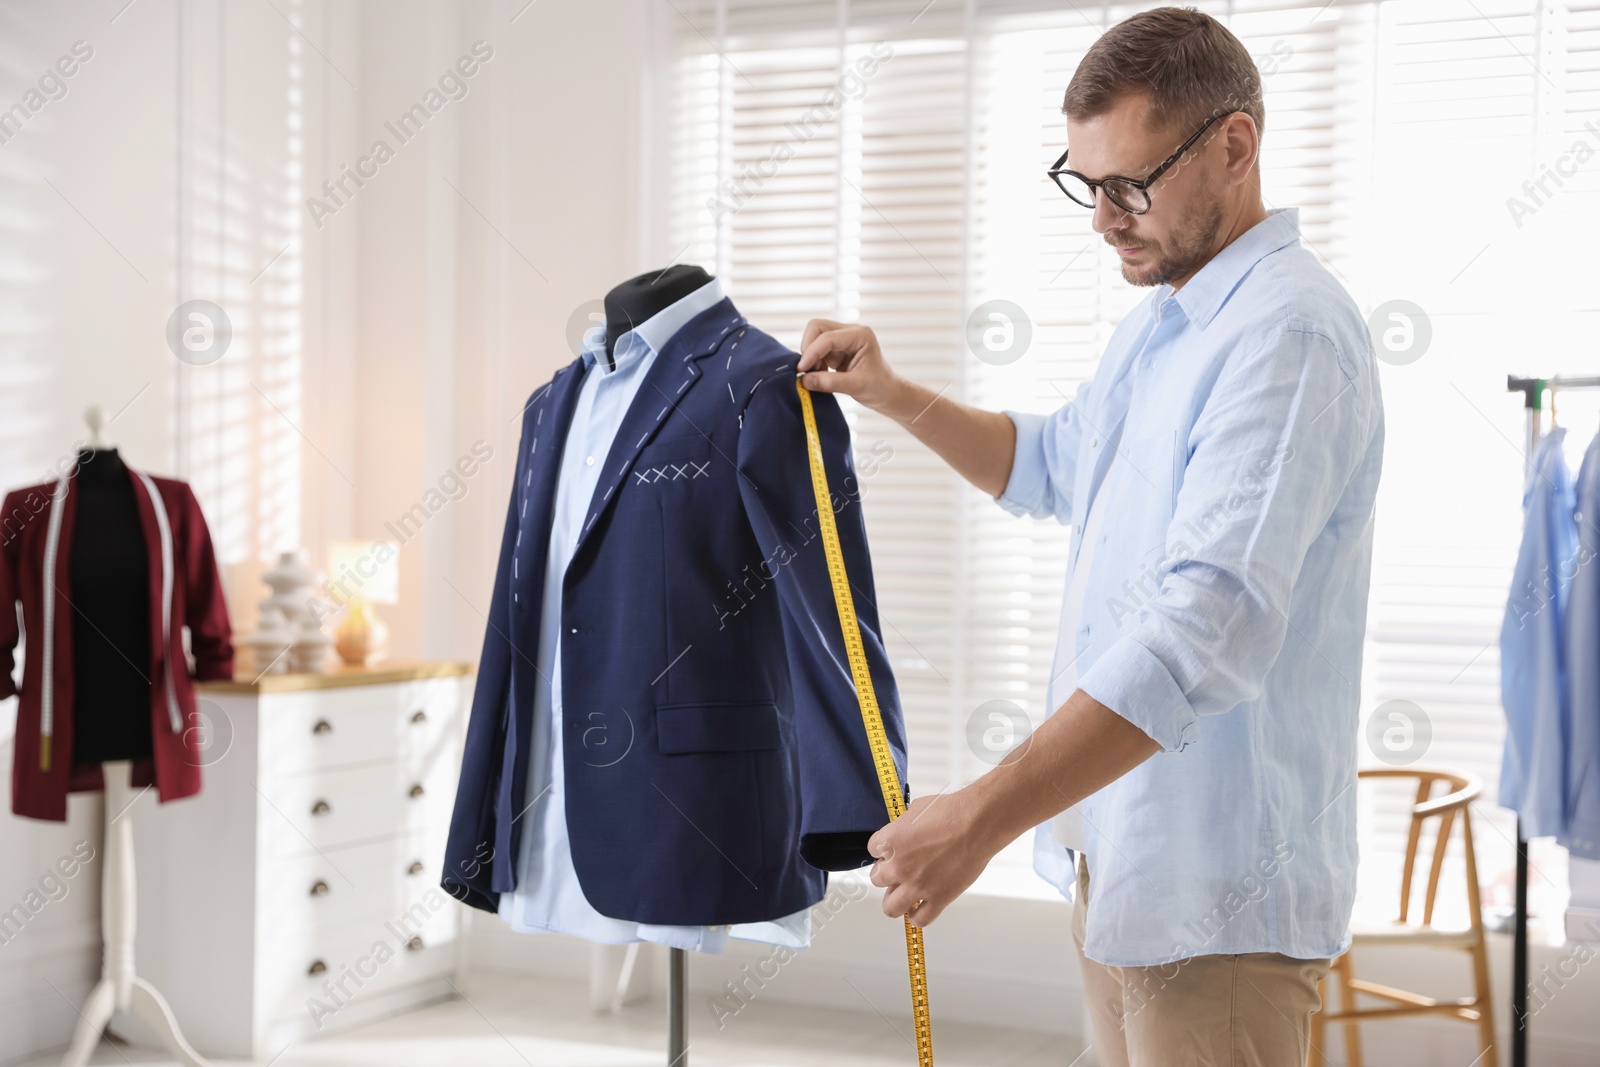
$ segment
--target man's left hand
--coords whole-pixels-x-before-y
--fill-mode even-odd
[[[956,792],[915,799],[901,817],[876,832],[868,841],[868,853],[878,858],[869,875],[873,884],[885,888],[883,911],[889,917],[908,916],[918,927],[926,927],[981,874],[987,863],[1006,842],[989,840],[978,819],[977,804],[967,788]]]

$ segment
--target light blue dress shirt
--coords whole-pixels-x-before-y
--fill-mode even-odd
[[[1161,745],[1158,754],[1077,806],[1094,892],[1087,914],[1085,953],[1105,965],[1153,965],[1202,954],[1271,951],[1299,958],[1333,957],[1346,948],[1358,864],[1355,831],[1359,686],[1384,425],[1377,368],[1364,317],[1337,280],[1299,240],[1298,208],[1281,208],[1229,244],[1177,291],[1160,284],[1116,328],[1095,374],[1070,403],[1048,416],[1007,411],[1018,431],[1014,465],[999,504],[1011,512],[1083,526],[1115,455],[1117,500],[1096,516],[1096,542],[1073,624],[1059,636],[1051,680],[1069,671],[1078,687],[1140,728]],[[1074,891],[1073,857],[1047,822],[1035,832],[1035,869],[1066,896]],[[1072,549],[1072,567],[1085,551],[1080,530]],[[1047,714],[1068,694],[1054,693]]]
[[[1563,834],[1565,827],[1567,737],[1570,732],[1563,633],[1568,594],[1577,545],[1573,483],[1564,455],[1565,430],[1557,427],[1539,440],[1524,494],[1524,531],[1500,635],[1502,699],[1507,725],[1499,790],[1500,805],[1518,811],[1525,839]]]
[[[1565,831],[1557,840],[1575,856],[1600,861],[1600,557],[1600,457],[1600,435],[1588,447],[1574,487],[1577,549],[1568,596],[1564,633],[1569,697],[1570,739],[1567,755]]]
[[[703,927],[640,924],[600,915],[584,896],[573,867],[566,821],[562,741],[560,629],[562,580],[615,435],[651,364],[663,347],[689,320],[724,299],[720,282],[714,279],[621,336],[614,348],[615,369],[607,370],[604,358],[605,324],[594,327],[585,334],[582,350],[585,372],[562,454],[547,561],[537,659],[539,681],[534,698],[534,726],[524,817],[531,820],[519,844],[517,889],[501,895],[497,914],[519,933],[563,932],[601,943],[650,941],[690,950],[721,953],[729,937],[799,949],[810,944],[809,908],[772,921]]]

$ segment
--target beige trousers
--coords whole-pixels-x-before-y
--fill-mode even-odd
[[[1073,935],[1080,952],[1084,989],[1089,1006],[1093,1036],[1101,1067],[1305,1067],[1308,1061],[1310,1015],[1321,1008],[1317,982],[1329,972],[1329,959],[1297,959],[1272,952],[1202,955],[1163,965],[1146,967],[1118,967],[1100,964],[1082,955],[1089,898],[1089,874],[1082,852],[1077,854],[1077,891],[1073,917]]]

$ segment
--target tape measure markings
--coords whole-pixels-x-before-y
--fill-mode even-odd
[[[906,810],[902,790],[887,739],[861,636],[834,516],[814,409],[810,393],[798,377],[796,381],[805,428],[809,465],[826,559],[847,655],[876,772],[890,821],[899,818]],[[908,964],[919,1067],[932,1067],[931,1021],[928,1002],[923,930],[904,918]]]

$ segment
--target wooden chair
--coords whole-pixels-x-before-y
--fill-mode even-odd
[[[1328,1023],[1343,1023],[1347,1067],[1362,1067],[1359,1022],[1422,1014],[1438,1014],[1478,1025],[1481,1053],[1473,1067],[1498,1067],[1489,970],[1469,805],[1481,793],[1482,781],[1473,775],[1413,767],[1360,770],[1360,779],[1409,779],[1417,782],[1402,873],[1397,921],[1372,927],[1352,926],[1352,948],[1333,962],[1332,975],[1340,987],[1340,1012],[1329,1011],[1325,981],[1321,987],[1323,1009],[1312,1016],[1310,1063],[1315,1067],[1327,1062],[1322,1053]],[[1356,946],[1408,946],[1462,950],[1470,956],[1474,979],[1473,997],[1441,1000],[1355,978],[1352,957]],[[1451,831],[1458,820],[1462,831],[1469,928],[1462,930],[1438,929],[1432,923],[1436,897]],[[1410,922],[1413,876],[1427,821],[1438,820],[1423,901],[1421,922]],[[1354,995],[1362,994],[1388,1002],[1382,1007],[1358,1008]],[[1442,796],[1432,796],[1439,782],[1448,790]]]

